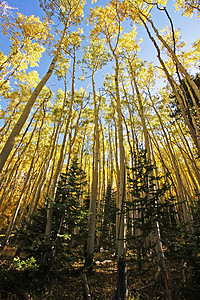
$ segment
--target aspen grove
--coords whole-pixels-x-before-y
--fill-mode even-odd
[[[103,0],[31,0],[32,5],[37,6],[38,15],[25,14],[17,6],[19,1],[0,1],[0,95],[1,99],[0,130],[0,299],[178,299],[199,299],[200,279],[200,75],[200,37],[189,44],[184,39],[184,32],[180,29],[184,22],[199,24],[200,2],[196,0]]]

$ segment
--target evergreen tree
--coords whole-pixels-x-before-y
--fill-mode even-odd
[[[130,185],[131,193],[133,196],[133,202],[127,202],[127,209],[134,210],[135,214],[132,223],[134,227],[134,236],[128,235],[129,246],[136,250],[139,269],[145,268],[141,261],[148,261],[148,266],[153,269],[156,265],[159,270],[160,266],[159,252],[156,246],[158,242],[155,237],[156,235],[156,228],[155,223],[159,224],[160,240],[164,250],[163,254],[169,265],[170,264],[179,266],[182,279],[177,285],[175,297],[182,296],[188,298],[192,291],[195,300],[198,298],[198,288],[200,280],[200,260],[198,255],[199,243],[199,230],[200,226],[199,219],[199,197],[197,194],[197,203],[193,206],[192,219],[193,231],[188,231],[187,224],[177,223],[176,214],[174,204],[177,201],[168,193],[170,188],[169,182],[170,177],[166,178],[159,176],[155,176],[156,167],[152,163],[147,157],[145,150],[139,150],[135,158],[135,166],[131,169],[132,173],[128,178]],[[157,264],[155,264],[154,258],[157,253]],[[153,258],[149,260],[151,252]]]
[[[69,263],[77,259],[77,257],[83,256],[84,241],[88,232],[86,231],[88,213],[87,209],[82,205],[85,189],[86,182],[85,178],[86,176],[83,171],[79,168],[77,159],[74,159],[68,172],[62,174],[59,182],[53,207],[54,211],[53,217],[52,230],[50,240],[50,249],[47,249],[49,254],[48,263],[51,264],[52,257],[60,264],[64,263],[68,261]],[[33,214],[31,221],[25,225],[26,230],[20,230],[18,233],[18,241],[23,242],[23,247],[30,256],[36,257],[37,261],[40,262],[40,256],[45,247],[44,243],[45,215],[47,207],[38,210],[34,216]],[[78,247],[78,245],[82,245],[82,247]]]
[[[137,252],[140,268],[141,266],[141,259],[145,259],[147,253],[150,252],[156,253],[156,250],[155,225],[157,221],[159,224],[162,240],[168,240],[169,231],[176,229],[176,224],[174,224],[174,209],[172,201],[168,196],[167,192],[170,188],[167,180],[161,176],[155,175],[156,168],[148,158],[145,150],[139,150],[135,158],[135,166],[131,171],[128,179],[133,200],[132,202],[127,202],[127,209],[130,209],[134,211],[134,216],[132,222],[134,229],[134,237],[130,236],[130,230],[129,234],[129,238],[134,242],[130,245],[135,248]]]
[[[66,173],[62,173],[58,186],[56,195],[55,200],[58,210],[62,211],[62,218],[59,226],[63,227],[61,228],[57,227],[57,230],[68,238],[68,246],[74,247],[84,242],[87,234],[86,234],[88,210],[84,205],[84,196],[86,183],[86,176],[84,172],[79,168],[77,159],[74,159],[68,172]]]

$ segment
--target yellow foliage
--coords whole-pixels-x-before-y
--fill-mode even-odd
[[[182,15],[187,16],[191,18],[196,11],[197,11],[198,15],[199,18],[200,16],[200,11],[199,4],[199,0],[187,0],[189,1],[181,0],[176,0],[175,7],[176,11],[182,10]]]
[[[142,41],[142,39],[140,39],[138,43],[138,41],[136,41],[136,37],[137,33],[136,30],[136,26],[134,26],[132,30],[127,33],[124,33],[119,40],[120,49],[121,51],[125,50],[127,52],[125,53],[130,53],[131,56],[133,51],[134,53],[138,52],[140,49],[139,45]]]

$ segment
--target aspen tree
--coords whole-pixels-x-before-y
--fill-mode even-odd
[[[154,44],[158,54],[158,58],[163,69],[171,86],[173,91],[176,96],[179,103],[180,104],[181,112],[186,123],[190,131],[191,136],[197,148],[199,154],[200,152],[200,142],[199,135],[195,132],[195,128],[192,124],[185,111],[184,103],[182,98],[177,90],[177,86],[175,82],[171,76],[170,75],[165,65],[163,59],[162,61],[160,50],[155,40],[151,34],[143,19],[142,19],[145,27],[150,38]]]
[[[138,3],[140,5],[135,5],[131,0],[127,3],[123,3],[126,14],[128,14],[132,20],[136,22],[136,23],[141,22],[144,26],[157,51],[159,60],[163,69],[172,88],[172,89],[176,96],[180,105],[183,116],[189,129],[194,142],[197,148],[198,152],[200,152],[200,143],[198,127],[196,125],[194,117],[193,120],[193,125],[188,118],[184,105],[184,95],[180,95],[179,91],[177,91],[178,87],[174,80],[170,75],[167,69],[163,60],[162,61],[160,50],[147,25],[147,21],[150,23],[158,39],[161,43],[163,47],[167,50],[171,57],[177,69],[182,75],[188,83],[198,99],[200,99],[200,93],[197,86],[193,80],[179,60],[175,52],[174,45],[172,48],[159,33],[150,17],[148,17],[148,11],[152,6],[156,5],[159,1],[156,3],[146,3],[149,5],[142,5],[142,2]],[[165,3],[160,3],[163,5]],[[165,13],[166,11],[164,7]]]
[[[94,104],[94,129],[93,138],[94,142],[93,147],[93,159],[92,180],[91,187],[90,202],[88,224],[88,230],[87,251],[87,255],[85,265],[87,266],[91,266],[93,260],[95,241],[95,224],[96,216],[97,196],[99,196],[99,202],[100,200],[100,193],[98,193],[98,188],[100,169],[99,165],[100,161],[100,139],[99,134],[100,136],[99,130],[100,132],[99,125],[99,112],[101,101],[101,97],[97,95],[95,85],[95,73],[105,65],[109,58],[108,54],[106,52],[106,47],[102,44],[100,40],[96,39],[91,39],[90,45],[86,48],[84,53],[82,62],[86,65],[88,72],[91,72],[93,102]]]
[[[199,186],[200,184],[200,178],[199,169],[193,153],[190,146],[187,138],[183,131],[183,130],[180,123],[176,120],[175,126],[177,131],[178,132],[183,145],[185,150],[184,152],[186,156],[190,162],[190,169],[191,167],[195,175],[195,177],[198,183]]]
[[[185,76],[185,78],[193,90],[199,102],[200,102],[200,92],[197,85],[184,67],[179,60],[177,56],[174,52],[173,50],[159,33],[154,24],[152,20],[146,16],[145,17],[145,18],[151,25],[157,37],[163,45],[167,50],[171,56],[171,57],[183,76]],[[140,10],[141,15],[144,17],[144,15]],[[143,23],[144,20],[141,19]],[[147,26],[144,27],[147,29]]]
[[[144,140],[144,148],[145,148],[147,152],[147,156],[148,160],[152,160],[152,152],[150,148],[150,139],[148,130],[147,125],[145,113],[144,103],[139,87],[139,73],[140,75],[144,71],[142,67],[142,64],[136,58],[131,60],[130,58],[130,54],[127,50],[125,45],[124,47],[126,52],[126,58],[128,66],[128,71],[130,75],[132,83],[131,85],[132,89],[132,93],[137,96],[137,104],[135,98],[133,95],[134,104],[135,104],[138,111],[138,114],[141,120],[142,128],[143,128]],[[153,233],[151,231],[150,233],[150,237],[148,235],[145,240],[144,243],[148,244],[148,239],[150,238],[152,244],[154,243],[153,239],[154,239]],[[141,217],[141,211],[142,210],[138,211],[137,203],[135,213],[140,219]],[[139,228],[136,233],[139,234]],[[127,39],[128,35],[127,36],[126,34],[125,39]],[[144,224],[146,222],[145,218],[144,220]],[[135,42],[131,40],[132,44],[133,43]],[[147,202],[148,200],[148,194],[147,196]],[[142,249],[138,249],[139,252]],[[133,31],[132,36],[134,33]],[[137,254],[140,255],[140,253]]]
[[[4,123],[0,131],[1,148],[5,143],[6,139],[11,131],[15,123],[18,119],[22,110],[24,109],[25,103],[27,99],[31,94],[31,90],[36,86],[39,79],[39,75],[34,71],[32,71],[27,74],[23,74],[23,78],[19,76],[18,81],[19,82],[17,86],[14,90],[15,91],[7,91],[5,96],[4,97],[5,100],[9,101],[9,103],[7,107],[1,111],[1,117],[3,118],[4,122]],[[45,88],[41,94],[40,93],[41,98],[37,100],[40,102],[40,99],[48,97],[46,93],[45,95],[46,90]],[[34,120],[33,116],[35,113],[34,111],[31,119]],[[22,81],[25,80],[26,84]],[[38,108],[36,107],[35,112]],[[31,124],[31,122],[28,123]]]
[[[34,91],[28,101],[24,110],[15,126],[12,131],[5,145],[0,154],[0,171],[1,171],[12,149],[14,145],[15,141],[16,138],[19,134],[29,115],[31,109],[37,98],[37,97],[51,75],[55,66],[59,54],[61,49],[62,43],[66,33],[67,27],[68,29],[67,23],[66,25],[63,34],[56,52],[54,57],[49,68],[49,69]]]
[[[51,185],[50,191],[48,196],[49,200],[47,212],[47,218],[45,230],[45,238],[46,236],[45,243],[48,247],[50,243],[51,230],[52,226],[52,224],[53,210],[52,205],[55,196],[57,183],[62,169],[65,155],[66,151],[66,145],[67,137],[69,133],[69,127],[72,115],[72,111],[74,102],[74,100],[75,70],[76,60],[75,49],[75,45],[73,48],[73,56],[74,54],[73,61],[73,65],[72,84],[72,88],[71,99],[69,109],[68,117],[65,126],[64,134],[62,143],[56,168]],[[42,262],[43,263],[45,264],[47,260],[47,256],[48,254],[46,251],[43,255]],[[63,101],[66,101],[67,93],[66,89],[65,91],[65,100]]]
[[[183,189],[183,184],[181,178],[181,176],[176,158],[173,152],[173,148],[167,136],[166,129],[164,129],[164,125],[162,119],[155,106],[151,97],[150,90],[148,89],[149,96],[151,100],[151,102],[156,114],[157,115],[162,129],[165,139],[166,145],[169,151],[172,162],[172,163],[176,177],[176,179],[178,183],[177,187],[179,191],[180,199],[183,207],[183,211],[185,220],[185,223],[188,223],[189,219],[188,218],[187,211],[185,207],[186,203],[185,202],[186,200],[184,196]]]
[[[127,57],[129,70],[131,77],[132,80],[134,84],[134,88],[135,88],[138,101],[139,105],[137,106],[139,115],[141,119],[142,125],[144,131],[145,145],[145,149],[147,150],[147,154],[148,160],[151,160],[151,155],[149,135],[145,120],[144,114],[144,110],[138,84],[136,80],[135,70],[134,72],[133,70],[132,63],[134,66],[134,60],[133,63],[130,60],[130,54],[127,50],[128,48],[128,44],[123,43],[123,39],[121,43],[121,44],[124,49],[125,49]],[[159,237],[159,223],[157,222],[154,224],[156,225],[154,229],[156,233],[156,242],[159,247],[159,249],[162,249]],[[168,294],[168,298],[171,299],[171,295],[167,285],[166,288]],[[125,37],[125,41],[128,41],[127,37],[128,39],[129,37],[127,33],[123,36]],[[149,198],[148,191],[147,192],[147,202],[149,202]],[[150,235],[152,240],[153,236],[152,232],[151,231]],[[145,242],[148,243],[148,235]],[[163,262],[163,266],[164,266],[164,260],[162,259],[160,260]],[[163,268],[163,274],[165,274],[165,269]],[[132,33],[132,40],[134,36],[134,33]],[[148,177],[147,179],[147,183],[149,181]],[[143,221],[145,224],[145,219]],[[131,35],[130,33],[130,37],[131,39]],[[164,253],[162,250],[162,254]],[[153,174],[150,175],[153,176]]]
[[[49,181],[47,188],[44,192],[45,196],[49,194],[50,185],[52,182],[53,173],[54,169],[54,165],[56,157],[55,153],[59,150],[57,149],[58,145],[58,140],[60,136],[60,132],[62,127],[63,122],[62,121],[64,113],[65,103],[65,97],[63,97],[63,102],[61,108],[55,108],[55,111],[53,112],[55,120],[54,121],[54,127],[52,135],[50,141],[49,146],[46,151],[46,158],[44,164],[44,169],[41,169],[41,174],[39,177],[37,186],[35,192],[37,193],[35,197],[33,195],[29,209],[28,220],[30,217],[35,211],[37,207],[41,192],[46,179],[46,175],[51,169]],[[52,168],[50,164],[53,159],[53,161]],[[59,97],[58,94],[57,97]]]
[[[118,118],[121,119],[120,110],[120,100],[119,96],[118,77],[118,61],[117,56],[113,47],[112,46],[111,41],[113,34],[116,36],[116,33],[114,27],[115,20],[116,14],[112,6],[110,5],[106,5],[105,8],[97,7],[93,10],[91,10],[90,19],[90,23],[94,24],[94,28],[91,34],[92,38],[96,38],[103,33],[105,37],[105,40],[108,46],[112,53],[112,55],[115,60],[115,92],[117,92],[117,96],[116,96],[118,104]],[[119,231],[118,249],[119,251],[118,256],[119,254],[120,259],[125,259],[124,244],[124,233],[122,228],[124,223],[123,217],[122,215],[121,221],[121,225]],[[122,178],[121,185],[121,204],[120,208],[122,209],[124,197],[125,172],[125,168],[122,166],[121,173],[121,180]],[[123,153],[123,144],[122,129],[120,125],[119,126],[120,121],[118,119],[118,129],[120,128],[121,136],[119,133],[119,137],[121,148],[121,165],[124,166],[124,162],[122,162],[123,156],[122,151]],[[119,292],[119,289],[118,291],[124,298],[125,294],[123,296],[122,288]],[[122,281],[123,283],[123,278]]]
[[[89,210],[88,229],[87,251],[86,263],[84,264],[87,266],[91,266],[91,265],[93,261],[94,250],[95,236],[95,230],[96,208],[97,199],[98,187],[99,165],[99,150],[100,146],[99,141],[99,127],[98,112],[99,110],[97,102],[97,97],[95,89],[95,83],[94,78],[95,72],[95,68],[92,68],[92,89],[93,93],[94,111],[94,139],[93,158],[92,179],[91,187],[90,206]]]
[[[80,127],[81,119],[84,107],[83,107],[85,96],[85,91],[81,89],[80,88],[79,94],[76,93],[75,99],[80,107],[79,108],[79,112],[75,110],[74,115],[72,116],[69,134],[68,149],[67,151],[68,157],[66,168],[66,172],[68,172],[72,157],[74,151],[74,157],[76,157],[76,150],[74,150],[74,147],[75,149],[78,138],[78,136],[80,129]],[[75,123],[74,121],[75,117],[77,113],[78,113]],[[77,96],[77,101],[76,99]]]
[[[51,155],[52,165],[50,169],[50,175],[49,177],[47,186],[46,191],[46,195],[49,195],[51,186],[53,180],[53,176],[55,167],[56,159],[57,158],[56,155],[58,153],[58,149],[59,147],[58,142],[60,137],[63,124],[63,121],[61,121],[61,115],[59,119],[57,122],[56,130],[56,134],[55,134],[52,147],[52,151]],[[63,105],[64,107],[64,102]],[[62,112],[63,114],[63,109]],[[65,101],[65,98],[64,99]]]
[[[105,150],[106,152],[105,145],[106,147],[105,142],[105,136],[103,126],[101,122],[101,128],[102,144],[102,187],[101,196],[102,200],[105,194],[106,180],[106,176],[105,171],[106,173],[105,167],[106,165]]]
[[[28,135],[28,137],[24,138],[27,131],[25,131],[17,147],[16,151],[19,151],[20,155],[14,162],[11,158],[11,164],[8,164],[10,171],[7,181],[3,182],[2,183],[4,187],[2,190],[1,198],[0,202],[3,204],[1,209],[2,215],[4,215],[5,209],[10,206],[10,197],[8,200],[7,198],[10,192],[10,188],[12,185],[14,180],[22,175],[22,179],[27,176],[27,169],[30,163],[26,155],[33,156],[33,149],[38,145],[34,143],[38,131],[40,135],[36,138],[40,140],[40,149],[37,154],[37,161],[35,160],[34,166],[38,162],[39,165],[39,158],[43,151],[42,149],[43,139],[42,135],[45,130],[44,121],[46,117],[46,107],[44,107],[38,111],[37,110],[38,115],[36,116],[36,120],[32,130]],[[26,197],[28,200],[28,190],[31,190],[32,181],[33,180],[29,181],[30,186],[27,185],[24,191],[23,199],[26,203]],[[18,197],[18,195],[21,191],[21,187],[23,183],[18,182],[19,187],[15,190],[15,194],[13,200]],[[23,146],[22,141],[26,144]],[[18,169],[18,173],[14,172]],[[34,173],[33,177],[37,175]],[[38,127],[38,123],[41,125]],[[41,113],[43,117],[41,118]]]
[[[77,23],[82,13],[82,9],[84,5],[84,1],[78,1],[78,4],[71,0],[70,3],[63,3],[66,13],[64,20],[64,27],[53,57],[48,70],[37,86],[34,90],[25,107],[19,119],[15,125],[10,135],[7,140],[5,145],[0,154],[0,172],[1,172],[6,161],[15,143],[16,136],[18,136],[30,113],[31,109],[35,102],[39,94],[52,74],[61,51],[63,43],[65,39],[67,31],[69,27],[72,23]],[[59,5],[59,2],[53,1],[53,5]]]
[[[93,32],[96,33],[96,30],[101,30],[105,37],[105,40],[108,45],[115,63],[115,73],[114,77],[115,87],[115,97],[117,113],[117,126],[119,146],[119,155],[120,159],[119,172],[119,191],[117,203],[117,208],[119,209],[117,227],[117,241],[118,263],[118,272],[117,297],[124,300],[127,296],[127,281],[125,257],[126,257],[125,242],[125,218],[126,184],[125,158],[125,154],[123,142],[123,130],[121,108],[121,104],[119,88],[119,54],[117,50],[118,46],[118,42],[121,29],[121,21],[120,17],[118,13],[118,5],[117,1],[116,1],[109,5],[106,5],[103,9],[99,7],[91,12],[91,18],[95,26],[96,24],[99,26],[94,28]],[[97,16],[97,24],[95,19]],[[97,35],[101,34],[97,31]]]
[[[11,44],[11,49],[8,55],[1,59],[0,72],[0,82],[1,94],[5,85],[9,87],[9,80],[12,76],[17,75],[14,77],[20,77],[21,71],[27,69],[29,64],[32,67],[37,65],[37,63],[40,59],[42,54],[45,50],[44,46],[46,45],[50,37],[49,32],[50,28],[47,20],[41,22],[38,17],[34,17],[33,15],[28,17],[18,12],[17,11],[16,16],[5,15],[2,17],[1,24],[2,32],[8,39]]]
[[[14,213],[9,225],[3,241],[1,244],[1,248],[3,249],[8,241],[13,229],[21,204],[24,198],[25,190],[31,186],[29,186],[31,179],[32,174],[33,176],[33,171],[35,167],[35,160],[37,160],[37,155],[39,147],[40,140],[40,136],[41,130],[43,126],[44,122],[45,112],[44,113],[43,118],[41,123],[38,136],[37,141],[36,147],[33,155],[29,169],[23,184],[23,187],[20,194]]]
[[[163,170],[163,171],[165,175],[169,173],[173,188],[175,188],[175,192],[176,191],[176,187],[174,179],[172,178],[172,174],[170,173],[165,161],[164,161],[162,152],[161,151],[160,147],[157,140],[158,140],[155,135],[152,129],[151,129],[151,133],[152,137],[151,136],[152,142],[154,145],[154,149],[155,147],[158,153],[157,154],[157,155],[161,163]],[[177,224],[180,224],[180,221],[178,212],[177,207],[177,203],[175,203],[173,195],[172,189],[170,189],[170,195],[173,200],[173,202],[175,214]],[[177,197],[178,197],[177,191],[176,193]],[[169,179],[168,182],[169,184]],[[151,126],[149,127],[151,128]]]
[[[9,185],[11,181],[12,177],[12,175],[17,165],[23,160],[27,150],[30,145],[35,133],[37,126],[38,123],[40,119],[41,108],[42,108],[47,99],[49,100],[48,96],[46,100],[45,98],[42,102],[36,109],[31,118],[19,142],[16,146],[6,166],[4,174],[1,177],[1,187],[4,187],[1,189],[2,193],[0,203],[0,207],[5,196],[5,195],[2,194],[6,191],[4,190],[9,190]],[[30,129],[34,119],[36,119],[35,124],[30,134],[26,134]],[[17,153],[20,153],[20,157],[16,158]]]
[[[69,104],[68,115],[65,126],[63,139],[56,168],[56,169],[53,175],[49,193],[48,197],[49,199],[48,207],[47,212],[47,217],[45,231],[45,244],[47,247],[47,251],[44,251],[43,256],[41,262],[42,264],[46,264],[48,259],[48,255],[51,254],[50,245],[51,231],[52,225],[53,209],[52,205],[56,194],[57,185],[59,178],[63,165],[65,157],[66,151],[67,136],[71,133],[69,130],[72,117],[73,108],[75,99],[75,79],[76,57],[76,50],[80,47],[81,41],[81,36],[80,38],[81,32],[78,28],[77,32],[73,32],[68,35],[67,39],[63,40],[63,42],[66,48],[64,49],[66,53],[70,52],[70,47],[71,45],[72,61],[72,76],[71,95]],[[66,78],[66,74],[62,74],[65,76],[65,87],[64,102],[68,102],[67,101]]]
[[[58,134],[60,123],[60,118],[57,123],[57,126],[55,126],[55,121],[54,124],[54,128],[49,145],[46,150],[45,157],[44,161],[42,162],[40,170],[38,176],[34,185],[33,190],[31,193],[28,205],[29,205],[29,210],[28,215],[26,219],[29,221],[30,220],[30,216],[35,213],[36,210],[39,202],[42,191],[47,175],[47,173],[50,167],[50,163],[52,159],[53,153],[55,149],[55,145]],[[61,113],[60,116],[62,115]]]
[[[113,185],[113,174],[114,170],[112,169],[114,169],[113,162],[113,143],[111,135],[112,131],[111,133],[111,129],[112,128],[108,129],[109,137],[109,151],[110,155],[109,153],[110,157],[110,176],[108,176],[107,184],[110,183],[112,189]]]

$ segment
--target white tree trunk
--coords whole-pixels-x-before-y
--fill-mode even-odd
[[[8,157],[10,153],[14,146],[16,137],[18,136],[21,130],[29,116],[29,114],[40,92],[52,74],[60,53],[62,45],[62,43],[65,37],[67,28],[67,24],[66,24],[61,38],[58,45],[57,49],[52,60],[49,68],[47,72],[37,86],[33,92],[26,105],[19,119],[15,125],[10,135],[7,140],[5,145],[0,154],[0,172],[1,172]]]

